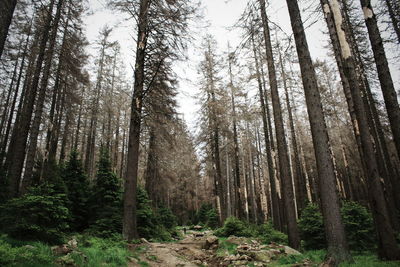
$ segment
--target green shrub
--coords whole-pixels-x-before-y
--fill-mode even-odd
[[[206,214],[207,219],[205,225],[210,228],[214,229],[218,227],[219,225],[219,217],[215,209],[211,208],[213,209],[209,209]]]
[[[237,236],[247,236],[245,231],[246,227],[245,223],[235,217],[228,217],[225,221],[223,227],[220,228],[215,231],[216,236],[228,237],[232,235]]]
[[[66,193],[58,191],[56,185],[46,183],[36,187],[31,188],[29,192],[20,198],[15,198],[10,200],[0,207],[0,225],[4,232],[15,238],[25,240],[38,240],[53,243],[62,242],[63,234],[68,228],[68,220],[70,216],[68,209],[66,206],[67,200]]]
[[[159,223],[165,227],[167,229],[171,230],[175,228],[177,224],[177,220],[175,216],[169,208],[163,206],[157,209],[157,216]]]
[[[105,239],[94,237],[82,236],[84,237],[78,238],[78,247],[82,254],[78,253],[75,253],[71,256],[77,266],[97,267],[98,266],[127,266],[128,261],[128,257],[131,256],[131,252],[128,250],[126,242],[119,238],[109,238]]]
[[[347,201],[343,203],[341,210],[342,219],[344,224],[348,242],[351,249],[359,251],[364,250],[368,250],[373,249],[376,241],[375,238],[375,232],[373,226],[373,221],[372,216],[366,208],[355,202]]]
[[[326,242],[324,230],[323,221],[322,215],[317,204],[311,203],[304,208],[298,224],[305,249],[321,249],[326,247]]]
[[[70,221],[71,230],[77,231],[81,231],[88,227],[89,216],[88,211],[88,206],[87,204],[90,191],[89,190],[89,182],[84,172],[81,160],[77,157],[79,156],[76,151],[72,151],[70,155],[69,160],[66,164],[62,171],[62,178],[67,186],[69,203],[69,209],[71,213],[71,223]]]
[[[138,230],[139,236],[148,239],[152,239],[156,240],[165,241],[171,240],[172,237],[171,234],[175,229],[167,229],[160,221],[161,219],[157,217],[156,213],[153,210],[151,206],[151,202],[148,197],[147,192],[143,188],[139,187],[137,193],[137,220]]]
[[[50,247],[44,244],[39,242],[35,242],[25,245],[22,243],[18,245],[13,245],[13,240],[9,240],[9,239],[2,236],[0,240],[0,266],[38,266],[36,267],[45,266],[53,266],[54,260],[55,258],[52,253]]]
[[[364,250],[373,249],[375,242],[375,234],[374,234],[372,217],[366,208],[354,202],[343,202],[341,210],[342,221],[344,225],[347,239],[351,250]],[[305,249],[320,249],[326,247],[326,241],[324,232],[323,219],[318,207],[316,204],[309,204],[303,211],[299,221],[299,226],[304,244]]]
[[[113,234],[122,232],[122,216],[123,212],[122,207],[122,192],[120,184],[120,181],[112,170],[111,163],[107,149],[102,148],[100,152],[100,158],[98,164],[98,168],[95,183],[93,187],[93,192],[89,201],[89,205],[91,208],[90,217],[91,221],[90,232],[94,235],[104,237],[112,236]]]
[[[275,230],[270,222],[266,223],[258,226],[257,233],[257,237],[263,242],[261,243],[269,244],[273,242],[280,244],[286,244],[288,243],[288,239],[287,235],[279,231]]]

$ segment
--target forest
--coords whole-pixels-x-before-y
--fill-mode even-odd
[[[49,0],[0,0],[0,266],[136,266],[140,267],[211,266],[343,266],[400,266],[400,2],[395,0]],[[225,26],[217,24],[226,19]]]

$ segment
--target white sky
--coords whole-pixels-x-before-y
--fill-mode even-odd
[[[196,114],[198,108],[194,98],[197,91],[196,81],[197,73],[196,69],[199,62],[201,52],[196,48],[201,41],[201,39],[207,32],[212,34],[217,41],[221,52],[226,51],[228,40],[233,48],[240,42],[240,34],[239,30],[230,31],[228,27],[232,26],[238,19],[245,8],[247,0],[202,0],[205,19],[210,24],[207,29],[194,28],[196,40],[193,45],[190,45],[188,53],[189,61],[180,63],[175,67],[180,79],[178,100],[179,106],[179,112],[183,113],[188,124],[188,128],[194,130]],[[133,21],[126,21],[121,14],[108,9],[104,0],[89,0],[89,5],[92,12],[85,20],[87,27],[87,36],[89,41],[92,45],[90,51],[96,57],[96,51],[93,44],[97,39],[99,31],[105,25],[116,26],[110,39],[119,40],[124,58],[127,65],[127,77],[133,77],[133,72],[131,66],[133,65],[135,45],[132,36],[135,31],[135,26]],[[326,29],[323,19],[317,23],[307,28],[306,32],[309,46],[313,59],[319,58],[322,59],[326,58],[327,51],[324,47],[327,43],[327,36],[322,34],[322,31]],[[270,0],[270,6],[267,7],[267,12],[270,19],[281,27],[286,33],[291,34],[290,22],[285,0]],[[398,89],[400,77],[399,67],[392,67],[392,75],[395,81]],[[302,15],[303,21],[309,16],[311,11],[309,7]],[[319,5],[319,0],[314,2]]]

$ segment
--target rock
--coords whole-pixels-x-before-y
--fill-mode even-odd
[[[238,252],[240,250],[249,250],[250,248],[250,246],[249,245],[245,243],[246,244],[239,245],[237,248]]]
[[[51,247],[52,252],[57,255],[65,255],[73,251],[71,250],[73,249],[69,248],[66,244],[63,244],[63,245]]]
[[[76,239],[74,238],[71,240],[67,242],[69,243],[67,243],[70,248],[73,249],[75,249],[79,246],[76,245],[78,244]]]
[[[35,247],[30,245],[25,245],[24,247],[31,250],[35,249]]]
[[[140,238],[141,243],[149,244],[151,243],[144,238]]]
[[[239,260],[243,260],[250,261],[253,259],[246,255],[241,255],[239,258]]]
[[[298,251],[290,247],[286,246],[284,246],[284,250],[285,254],[290,255],[300,255],[302,254]]]
[[[195,238],[196,237],[204,237],[204,233],[198,232],[200,233],[195,233],[193,234]]]
[[[245,243],[247,239],[244,237],[229,236],[226,241],[233,244],[239,245]]]
[[[197,225],[192,228],[195,230],[201,230],[204,228],[202,226],[198,225]]]
[[[70,254],[63,256],[57,259],[56,261],[58,265],[65,266],[76,266],[75,262],[72,257],[71,259],[71,257]]]
[[[203,248],[207,250],[212,248],[214,249],[218,247],[219,241],[217,237],[215,236],[211,236],[207,237],[204,244],[203,243]]]
[[[245,255],[250,258],[254,260],[254,261],[258,261],[262,262],[267,263],[271,261],[271,259],[275,258],[278,253],[279,255],[279,251],[275,250],[257,250],[259,251],[251,250],[238,250],[238,251],[241,255]]]

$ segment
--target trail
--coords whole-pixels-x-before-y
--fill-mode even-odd
[[[249,238],[230,236],[222,244],[218,238],[214,236],[212,231],[206,231],[202,232],[196,231],[189,231],[182,240],[175,243],[167,243],[149,242],[143,239],[141,244],[130,245],[134,256],[128,266],[141,267],[147,266],[154,267],[188,267],[207,266],[211,267],[246,266],[269,266],[281,256],[294,255],[301,255],[301,253],[287,246],[274,243],[267,245],[262,244],[255,239]],[[285,265],[288,266],[318,266],[306,258],[300,258],[298,263]],[[225,246],[230,246],[230,250]]]
[[[212,233],[208,232],[201,233],[194,231],[190,231],[184,238],[176,243],[166,243],[146,242],[132,247],[133,252],[139,250],[144,251],[139,254],[139,259],[133,259],[128,266],[145,266],[144,261],[151,267],[195,267],[200,266],[205,263],[209,266],[213,266],[212,262],[215,255],[212,250],[206,250],[202,248],[207,238]]]

